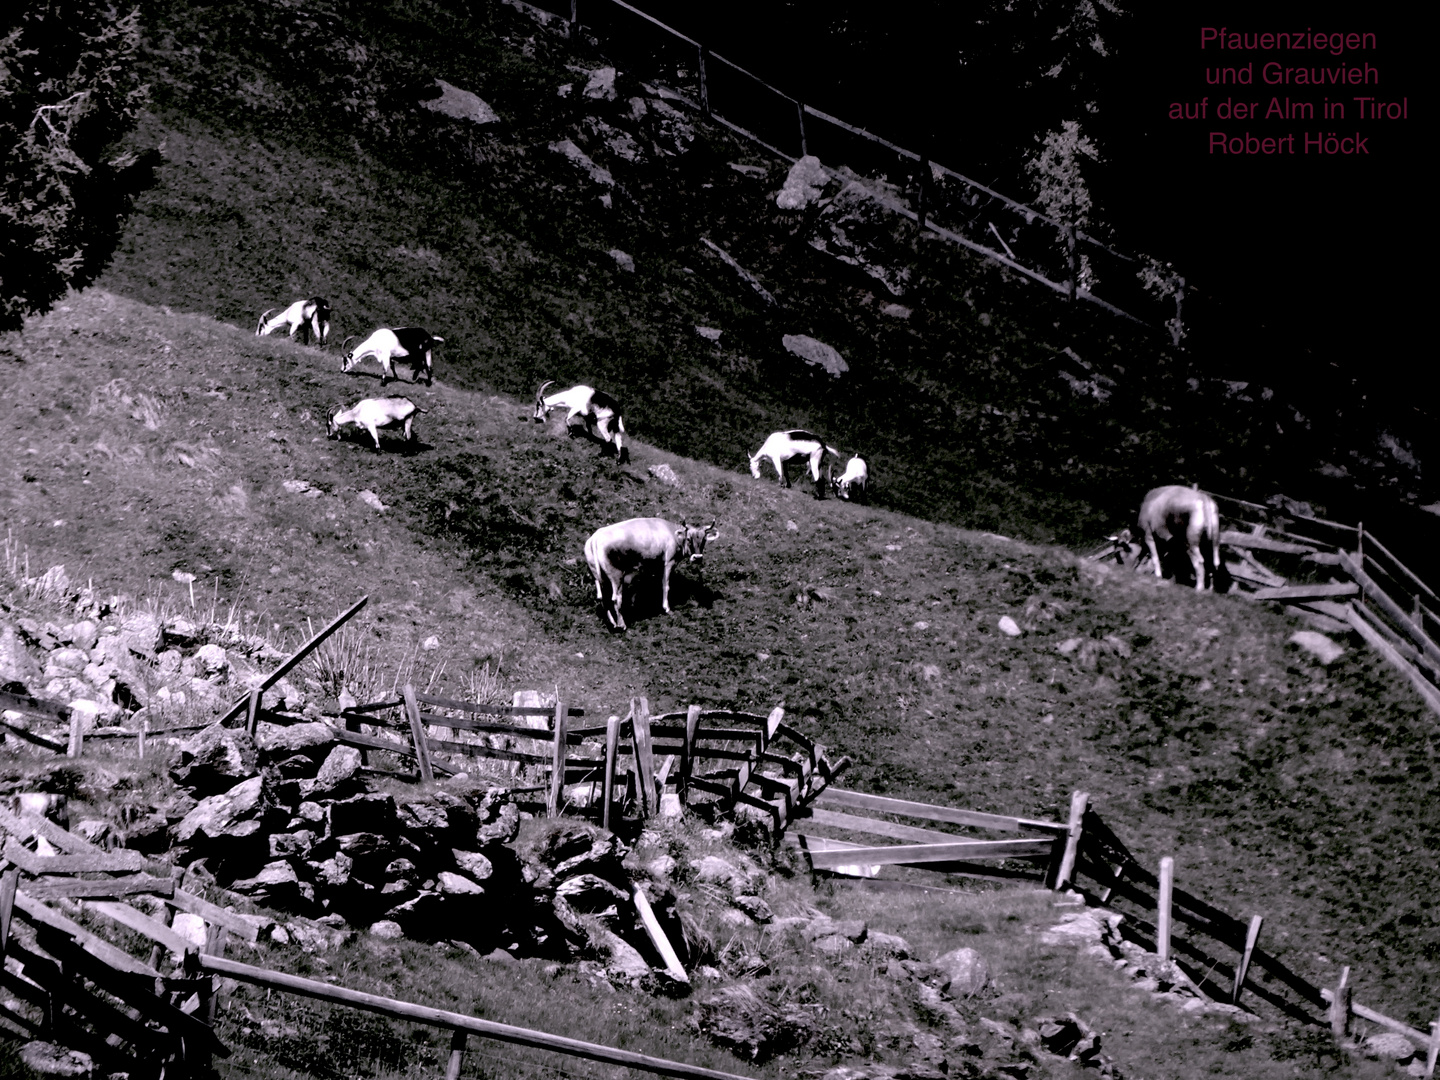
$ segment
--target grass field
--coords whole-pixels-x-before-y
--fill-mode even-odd
[[[1285,643],[1293,627],[1277,610],[1102,569],[1037,541],[1094,539],[1166,468],[1240,494],[1285,470],[1268,434],[1281,403],[1245,402],[1220,386],[1182,392],[1190,368],[1154,344],[931,243],[917,245],[909,321],[879,314],[885,298],[810,249],[767,199],[784,174],[742,175],[726,163],[770,164],[703,127],[685,154],[643,156],[606,208],[547,142],[586,131],[587,107],[555,93],[572,57],[509,10],[485,8],[470,21],[435,5],[327,7],[308,17],[276,4],[229,13],[148,4],[156,106],[137,137],[166,146],[159,185],[143,199],[102,287],[71,298],[10,343],[0,414],[14,452],[0,468],[5,521],[36,569],[58,562],[99,589],[179,609],[191,602],[172,570],[194,572],[196,593],[283,641],[369,593],[362,629],[381,666],[452,686],[501,662],[506,689],[549,688],[602,715],[645,693],[657,711],[697,702],[767,711],[780,701],[805,732],[855,759],[848,786],[1009,814],[1061,818],[1076,787],[1148,865],[1173,854],[1182,885],[1237,915],[1265,914],[1267,949],[1322,986],[1349,963],[1357,999],[1424,1029],[1440,980],[1431,888],[1440,847],[1431,717],[1385,666],[1354,647],[1326,670]],[[375,368],[342,376],[337,354],[251,334],[258,310],[318,291],[335,303],[337,339],[381,324],[418,323],[443,336],[435,387],[394,386],[422,406],[415,447],[323,438],[325,408],[378,391]],[[1092,1008],[1096,1027],[1137,1033],[1121,1065],[1127,1076],[1291,1076],[1346,1069],[1303,1032],[1254,1039],[1252,1050],[1198,1027],[1167,1048],[1173,1014],[1122,1027],[1130,999],[1074,959],[1061,962],[1068,1008]],[[605,631],[580,549],[599,524],[649,514],[719,523],[704,571],[676,570],[670,617],[642,604],[624,636]],[[874,507],[822,501],[743,472],[743,458],[770,429],[811,424],[864,451],[878,482]],[[528,395],[542,378],[592,379],[626,401],[635,461],[623,468],[589,442],[529,421]],[[499,132],[467,132],[413,106],[424,82],[396,44],[425,41],[434,73],[478,91],[506,118]],[[840,385],[782,351],[779,336],[798,331],[833,342],[850,358],[854,378]],[[1075,395],[1057,373],[1057,352],[1068,345],[1117,381],[1109,399]],[[712,235],[768,281],[785,306],[769,312],[697,243]],[[1012,1007],[1034,1011],[1042,980],[1062,978],[1014,940],[1012,973],[1031,970]],[[303,68],[287,64],[305,17],[346,23]],[[888,906],[900,932],[931,941],[922,916]],[[1195,457],[1196,431],[1219,426],[1224,446]],[[636,257],[635,274],[616,269],[612,246]],[[724,328],[718,348],[694,333],[695,324]],[[996,628],[1007,614],[1025,631],[1013,639]],[[1331,452],[1317,434],[1298,456]],[[647,471],[668,463],[678,488]]]

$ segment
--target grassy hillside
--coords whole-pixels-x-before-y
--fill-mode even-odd
[[[189,606],[172,569],[196,573],[196,593],[281,638],[369,592],[365,629],[380,668],[412,663],[421,682],[444,662],[441,685],[462,688],[468,673],[503,656],[506,687],[557,686],[570,699],[603,714],[641,692],[659,709],[722,703],[763,710],[782,700],[804,731],[857,760],[848,783],[867,790],[1014,814],[1058,817],[1079,787],[1145,862],[1174,854],[1182,884],[1240,914],[1264,912],[1270,948],[1317,983],[1331,983],[1346,962],[1363,1001],[1419,1025],[1437,977],[1429,957],[1436,798],[1429,715],[1370,653],[1353,650],[1326,671],[1285,643],[1290,624],[1271,609],[1104,570],[1066,553],[786,490],[637,444],[628,469],[552,425],[532,425],[519,402],[438,385],[410,389],[424,408],[414,449],[323,439],[323,403],[373,390],[375,376],[341,375],[323,353],[193,316],[172,315],[95,289],[26,328],[0,404],[17,448],[3,480],[6,517],[36,568],[58,562],[99,589]],[[598,523],[650,512],[720,522],[704,573],[677,570],[670,617],[642,607],[625,636],[604,629],[580,554],[584,538]],[[674,468],[678,489],[647,473],[660,462]],[[996,628],[1007,613],[1026,631],[1011,639]],[[422,655],[419,642],[434,633],[442,649]],[[318,495],[291,492],[288,480],[305,480]],[[359,492],[373,492],[389,509],[376,511]]]
[[[587,70],[606,61],[585,42],[569,43],[501,5],[482,4],[463,14],[443,4],[321,4],[305,15],[280,4],[216,7],[146,4],[155,111],[137,141],[166,146],[161,183],[141,204],[106,283],[127,295],[248,325],[261,309],[316,291],[335,303],[337,338],[390,323],[421,323],[447,338],[440,367],[453,384],[528,395],[544,378],[593,382],[625,402],[629,427],[670,450],[736,469],[771,429],[808,425],[869,459],[882,506],[1033,539],[1090,540],[1132,514],[1137,494],[1160,482],[1192,479],[1234,494],[1265,497],[1281,486],[1312,500],[1342,499],[1356,481],[1417,494],[1418,476],[1374,455],[1349,456],[1365,439],[1361,418],[1347,416],[1343,446],[1306,404],[1303,416],[1267,391],[1209,380],[1168,349],[1167,338],[1081,304],[1073,310],[1050,293],[946,243],[882,220],[860,229],[883,263],[910,267],[906,319],[882,313],[893,297],[872,278],[813,248],[817,210],[789,214],[774,207],[784,164],[652,96],[622,65],[613,102],[584,98]],[[417,107],[435,75],[481,94],[502,119],[482,129]],[[838,381],[783,351],[785,333],[811,334],[841,349],[852,370]],[[780,300],[770,308],[699,242],[703,236],[724,246]],[[568,137],[614,175],[607,188],[548,147]],[[1329,461],[1345,467],[1343,484],[1312,472]],[[634,273],[617,269],[612,248],[634,256]],[[696,324],[723,330],[718,346],[696,335]]]

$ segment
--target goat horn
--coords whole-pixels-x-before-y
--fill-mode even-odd
[[[257,323],[256,334],[258,336],[266,320],[271,312],[276,309],[272,308],[262,313]]]
[[[543,382],[536,392],[536,399],[537,403],[543,402],[543,391],[549,386],[554,384],[555,380],[550,380]]]
[[[353,340],[356,335],[351,335],[344,339],[342,343],[341,349],[344,350],[347,345],[348,345],[349,341]]]

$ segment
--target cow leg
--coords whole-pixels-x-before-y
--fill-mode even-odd
[[[623,591],[624,572],[616,571],[608,575],[611,583],[613,616],[611,618],[612,625],[619,630],[626,630],[622,612],[623,600]]]
[[[1159,552],[1156,541],[1154,532],[1147,529],[1145,532],[1145,541],[1151,557],[1154,568],[1154,573],[1157,578],[1163,578]]]
[[[668,560],[663,564],[662,577],[662,609],[667,614],[671,613],[668,598],[670,576],[673,565],[672,561]]]
[[[1187,552],[1195,574],[1195,588],[1198,593],[1206,590],[1205,569],[1205,562],[1201,549],[1201,543],[1203,532],[1203,521],[1195,521],[1202,515],[1194,514],[1186,530]]]

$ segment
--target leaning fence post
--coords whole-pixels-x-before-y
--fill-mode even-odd
[[[145,746],[149,728],[149,720],[145,719],[142,724],[137,736],[137,758],[143,761],[145,754]]]
[[[1424,1077],[1429,1078],[1434,1076],[1438,1058],[1440,1058],[1440,1018],[1431,1023],[1431,1038],[1428,1047]]]
[[[687,712],[678,787],[682,802],[688,802],[690,783],[693,772],[695,753],[695,742],[701,711],[700,705],[689,705]]]
[[[576,35],[578,27],[578,0],[570,0],[569,10],[568,31],[568,36],[573,39]]]
[[[802,103],[797,100],[796,102],[800,141],[801,155],[803,157],[808,155],[808,151],[806,131],[804,116],[804,107]]]
[[[7,951],[16,890],[18,885],[18,868],[12,865],[6,868],[0,876],[0,961],[2,961]]]
[[[605,741],[605,766],[604,770],[602,824],[609,831],[613,797],[614,784],[619,737],[620,720],[618,716],[612,715],[607,719]]]
[[[1356,561],[1359,568],[1363,571],[1363,559],[1364,555],[1363,550],[1364,535],[1363,520],[1357,523],[1357,534]]]
[[[1345,964],[1342,968],[1339,982],[1332,996],[1329,1019],[1332,1032],[1338,1040],[1343,1039],[1347,1032],[1350,1009],[1350,989],[1348,983],[1350,972],[1350,966]]]
[[[654,777],[654,765],[648,700],[642,696],[634,714],[633,731],[634,759],[641,818],[650,816],[657,810]]]
[[[1251,919],[1247,933],[1245,945],[1241,961],[1236,971],[1232,992],[1231,1004],[1238,1005],[1245,980],[1255,947],[1257,943],[1264,917],[1255,914]]]
[[[410,724],[419,777],[422,782],[433,782],[434,776],[429,754],[429,750],[413,687],[408,682],[403,689],[403,697],[406,713]]]
[[[563,698],[557,697],[555,709],[552,757],[552,776],[547,801],[547,817],[558,817],[561,813],[567,745],[567,712]]]
[[[1159,887],[1157,925],[1157,954],[1161,960],[1168,960],[1170,951],[1174,873],[1174,858],[1168,856],[1161,858],[1159,870]]]
[[[256,734],[262,705],[263,691],[257,687],[251,690],[247,708],[246,731],[253,739]]]
[[[1076,790],[1072,795],[1070,812],[1064,846],[1058,864],[1055,868],[1051,888],[1056,891],[1063,891],[1072,881],[1079,845],[1083,832],[1084,815],[1088,807],[1088,793]]]
[[[445,1075],[445,1080],[458,1080],[461,1070],[468,1036],[465,1031],[457,1029],[452,1032],[451,1045],[451,1051]]]
[[[77,710],[72,710],[70,720],[70,732],[66,755],[73,758],[81,756],[83,741],[82,716]]]

